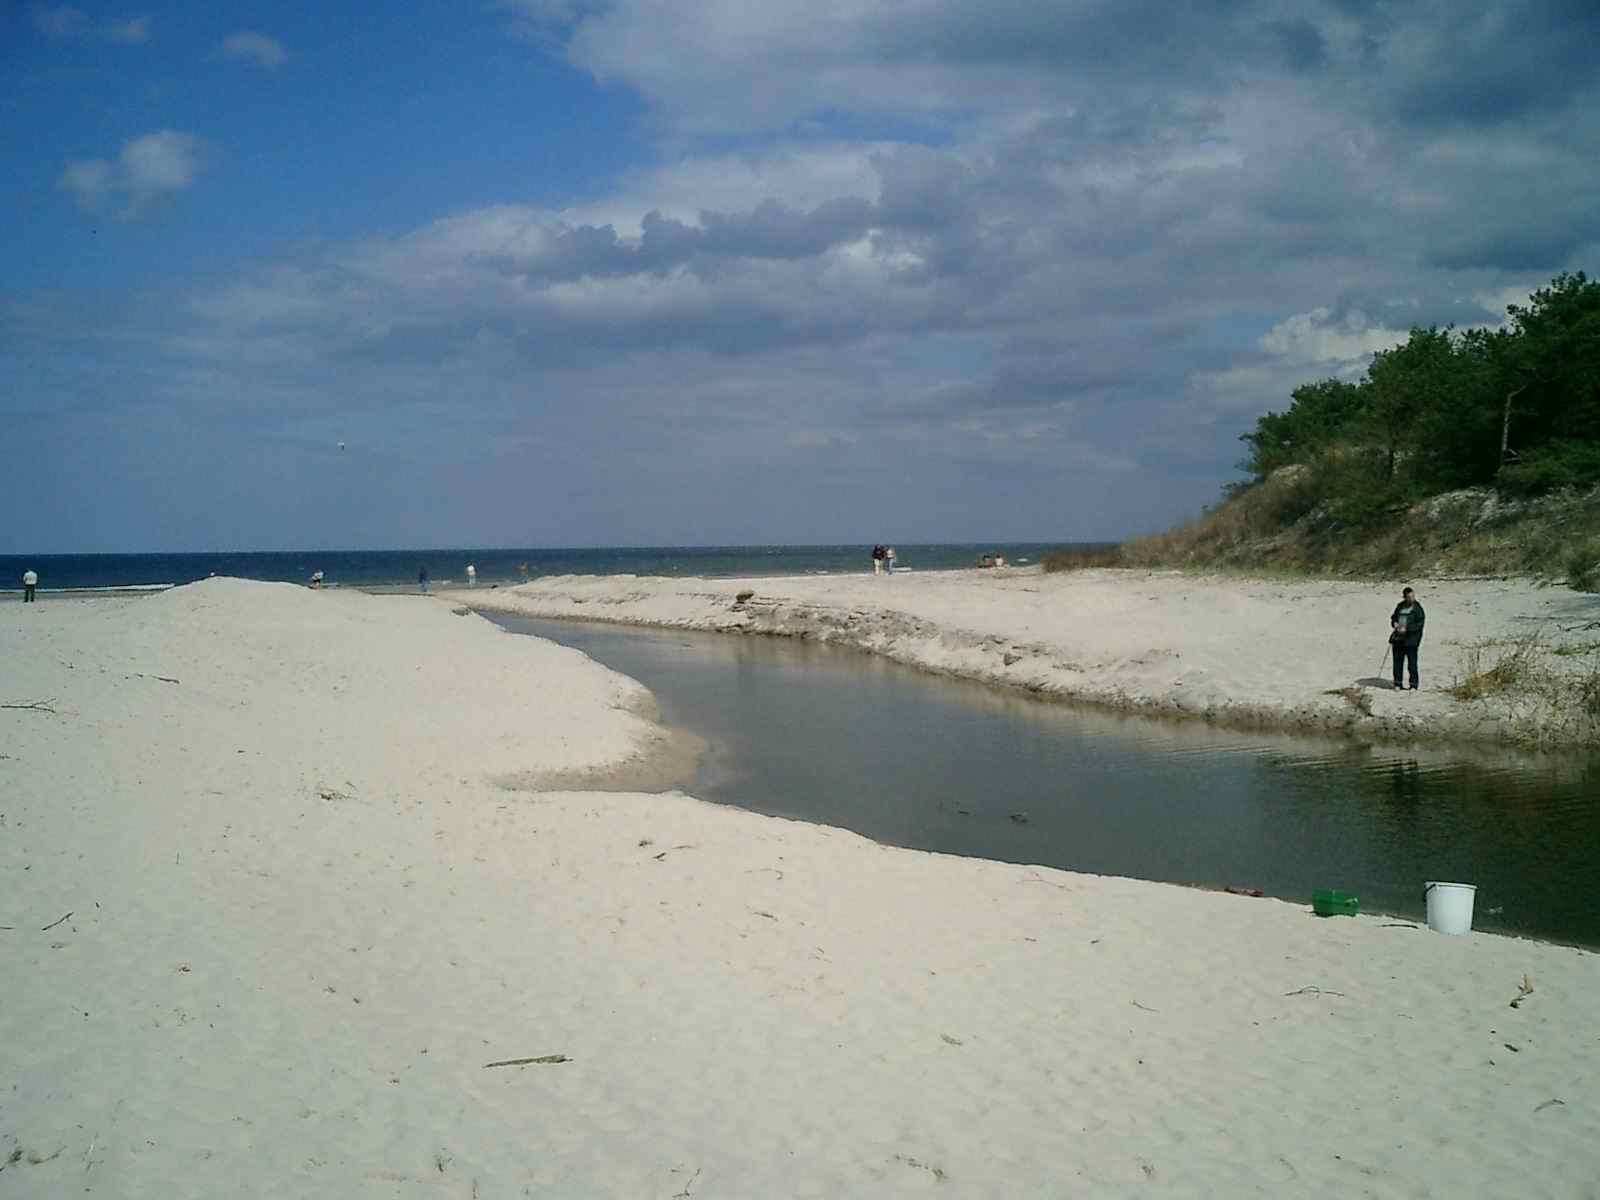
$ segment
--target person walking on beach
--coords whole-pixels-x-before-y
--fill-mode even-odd
[[[896,552],[894,547],[890,546],[885,548],[885,568],[887,573],[892,574],[895,568]]]
[[[312,589],[320,589],[324,580],[324,573],[321,569],[317,569],[311,574],[309,584]]]
[[[24,572],[22,579],[24,594],[24,602],[35,602],[36,598],[35,594],[37,583],[37,573],[30,567]]]
[[[418,579],[419,589],[421,593],[426,594],[428,591],[429,573],[426,565],[419,566]]]
[[[466,567],[465,571],[469,587],[475,587],[477,574],[475,563],[469,562]]]
[[[1401,600],[1392,613],[1390,641],[1393,659],[1393,685],[1396,690],[1402,690],[1402,666],[1408,668],[1411,691],[1419,688],[1418,653],[1424,630],[1425,613],[1422,605],[1416,600],[1413,589],[1408,586],[1403,589]]]
[[[874,575],[882,575],[885,556],[885,547],[881,544],[875,544],[871,553]]]

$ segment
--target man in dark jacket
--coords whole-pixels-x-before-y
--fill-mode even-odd
[[[1400,602],[1392,612],[1390,641],[1393,655],[1393,687],[1402,690],[1402,666],[1408,666],[1411,690],[1417,690],[1419,685],[1418,652],[1424,629],[1425,615],[1423,607],[1416,599],[1412,588],[1404,587]]]

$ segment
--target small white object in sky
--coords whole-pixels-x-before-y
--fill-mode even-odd
[[[338,450],[342,452],[346,450],[346,443],[341,439],[337,444]]]

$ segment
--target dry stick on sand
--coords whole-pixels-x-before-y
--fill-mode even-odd
[[[47,931],[60,925],[74,915],[72,911],[70,911],[55,921],[41,928],[41,931]]]
[[[45,700],[22,703],[0,703],[0,709],[5,709],[48,712],[53,714],[57,711],[51,706],[54,698]]]
[[[521,1066],[533,1064],[553,1064],[569,1062],[573,1060],[562,1054],[549,1055],[502,1060],[484,1064],[484,1069],[509,1066]]]

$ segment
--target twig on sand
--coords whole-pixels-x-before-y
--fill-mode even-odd
[[[682,1191],[674,1194],[672,1200],[687,1200],[691,1193],[691,1188],[698,1179],[704,1168],[700,1166],[695,1172]]]
[[[1285,997],[1305,994],[1328,995],[1344,997],[1345,993],[1329,989],[1323,989],[1313,985],[1309,985],[1300,989],[1284,993]]]
[[[1060,890],[1071,890],[1071,888],[1066,884],[1043,878],[1031,872],[1030,874],[1018,881],[1024,883],[1039,883],[1054,887]]]
[[[496,1061],[484,1064],[485,1069],[498,1067],[515,1066],[522,1066],[534,1064],[552,1064],[565,1063],[573,1060],[562,1054],[552,1054],[541,1056],[527,1057]]]
[[[1508,1003],[1510,1008],[1518,1008],[1533,993],[1534,989],[1529,976],[1524,974],[1519,990],[1518,996]]]
[[[170,683],[175,685],[180,683],[179,679],[158,675],[135,672],[129,677],[135,677],[151,679]]]
[[[1558,1098],[1552,1098],[1537,1105],[1533,1111],[1536,1113],[1552,1106],[1565,1106],[1565,1102]]]
[[[75,914],[70,911],[55,921],[41,928],[41,931],[47,931],[60,925]]]
[[[54,714],[57,710],[52,707],[53,698],[49,699],[22,703],[0,703],[0,709],[47,712]]]
[[[1159,1011],[1142,1004],[1136,1000],[1132,1000],[1131,1002],[1133,1006],[1147,1012],[1156,1013]]]

